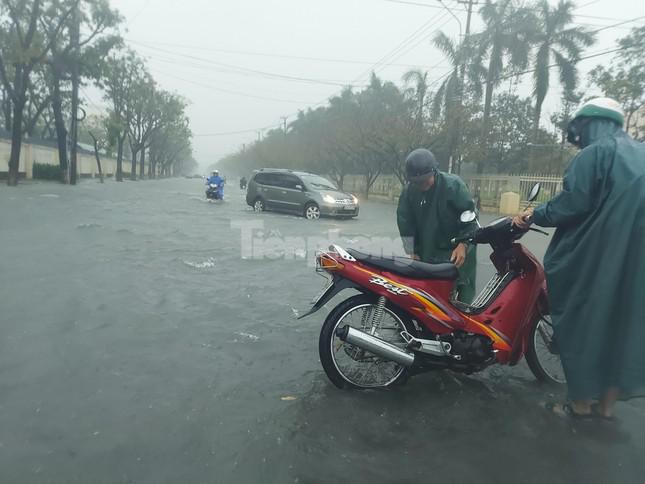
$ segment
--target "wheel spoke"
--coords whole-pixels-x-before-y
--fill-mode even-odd
[[[387,386],[399,377],[405,368],[395,362],[383,359],[370,353],[342,342],[335,335],[335,329],[346,325],[368,333],[371,327],[371,316],[375,308],[373,304],[367,304],[359,307],[355,307],[350,310],[337,321],[332,336],[332,359],[338,371],[345,380],[359,387],[370,388]],[[399,334],[406,329],[399,317],[386,307],[383,316],[383,324],[378,334],[378,338],[403,348],[406,343]]]
[[[565,383],[566,381],[559,354],[553,335],[553,327],[545,318],[538,322],[533,338],[533,344],[535,348],[535,354],[538,364],[549,379],[557,383]]]

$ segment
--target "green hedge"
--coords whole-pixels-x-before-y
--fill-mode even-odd
[[[53,180],[57,181],[61,179],[61,175],[60,166],[56,165],[34,163],[33,168],[33,179]]]

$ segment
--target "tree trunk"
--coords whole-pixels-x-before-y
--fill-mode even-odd
[[[369,173],[364,175],[365,179],[365,187],[364,194],[365,200],[368,200],[369,196],[369,192],[371,187],[370,179],[371,177]]]
[[[488,133],[488,129],[493,93],[494,87],[493,89],[492,79],[487,81],[486,85],[485,100],[482,124],[482,133],[481,133],[483,141],[487,144]]]
[[[123,151],[125,139],[125,136],[119,136],[117,142],[117,163],[116,178],[115,176],[117,182],[122,182],[123,180],[122,161],[123,163]]]
[[[54,73],[53,85],[52,106],[57,139],[57,143],[59,160],[59,164],[61,172],[61,181],[64,183],[69,183],[67,144],[67,132],[62,111],[62,98],[60,90],[60,80],[57,74]]]
[[[21,149],[22,135],[23,110],[25,102],[24,92],[18,102],[14,103],[12,133],[12,140],[8,171],[8,178],[7,182],[8,186],[17,186],[19,174],[19,165]]]
[[[141,149],[140,160],[139,174],[141,179],[143,179],[145,172],[145,147]]]
[[[3,87],[2,90],[2,109],[4,121],[5,130],[9,132],[12,130],[12,103],[9,95]]]
[[[130,178],[132,181],[136,181],[137,177],[137,151],[134,150],[131,145],[131,169]]]
[[[91,137],[93,141],[95,158],[96,158],[97,166],[101,183],[104,183],[104,179],[102,171],[101,163],[99,153],[98,141],[97,140],[93,133],[89,132],[89,136]]]
[[[149,153],[148,170],[148,177],[149,179],[153,179],[154,177],[154,171],[153,157],[151,152]]]
[[[542,105],[544,99],[537,98],[536,103],[534,116],[533,123],[533,141],[536,142],[538,141],[538,136]]]

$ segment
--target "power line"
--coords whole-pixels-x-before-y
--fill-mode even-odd
[[[645,16],[641,16],[633,19],[627,20],[622,21],[618,23],[602,27],[591,31],[591,33],[596,33],[605,30],[618,27],[626,24],[635,22],[639,20],[645,19]]]
[[[161,62],[174,65],[175,66],[179,65],[202,70],[223,72],[226,73],[230,73],[230,71],[223,71],[216,67],[208,65],[190,62],[189,60],[183,60],[179,61],[175,58],[155,54],[155,55],[144,53],[143,56],[147,59]],[[350,81],[347,81],[347,84],[343,83],[343,81],[336,81],[339,83],[336,85],[348,85]],[[249,76],[249,75],[242,73],[239,75]],[[269,79],[272,80],[278,80],[276,79]],[[296,82],[302,82],[300,81],[293,81]],[[361,86],[354,86],[357,87],[363,87]],[[216,81],[219,83],[220,81]]]
[[[365,72],[370,72],[375,71],[381,66],[386,66],[385,62],[391,59],[398,54],[399,56],[403,55],[409,51],[411,42],[418,41],[411,47],[413,48],[425,39],[423,36],[431,27],[432,23],[442,19],[435,17],[424,24],[378,61],[369,69],[360,74],[359,79],[365,76]],[[616,27],[645,18],[645,16],[627,20],[621,19],[612,19],[608,17],[597,17],[578,15],[576,16],[591,18],[599,18],[605,20],[620,20],[619,23],[601,27],[591,32],[594,33]],[[579,58],[577,62],[617,52],[622,49],[612,49],[605,51],[599,52]],[[530,69],[525,71],[504,76],[494,80],[498,81],[514,77],[525,75],[536,71],[536,69]],[[263,131],[276,125],[272,124],[266,127],[247,130],[240,132],[232,132],[232,134],[241,134],[256,131]],[[418,5],[426,7],[434,7],[429,5],[400,0],[384,0],[389,2]],[[429,87],[433,86],[450,75],[451,70],[432,82]],[[310,108],[315,108],[325,103],[337,93],[335,93]],[[223,136],[229,133],[214,133],[213,136]],[[548,69],[558,66],[557,64],[548,65]],[[302,110],[300,110],[287,116],[290,117]],[[467,12],[467,10],[455,8],[457,10]],[[400,53],[408,46],[408,51]]]
[[[150,45],[146,45],[139,42],[133,42],[146,48],[164,53],[208,63],[235,71],[252,75],[257,75],[263,77],[282,80],[286,80],[302,82],[340,86],[344,86],[345,83],[326,80],[309,78],[282,74],[258,70],[240,66],[233,65],[191,55],[187,54],[180,54]]]
[[[193,134],[193,137],[210,137],[227,136],[231,135],[244,134],[254,132],[256,132],[261,129],[248,129],[244,130],[234,131],[214,133],[198,134]],[[264,128],[260,130],[268,129],[269,125],[268,127]]]
[[[581,57],[577,60],[580,61],[602,56],[617,52],[623,49],[616,48],[614,49],[598,52]],[[492,81],[496,82],[511,78],[525,75],[536,71],[535,67],[534,69],[530,69],[520,72],[498,77]],[[265,127],[234,132],[231,132],[230,134],[241,134],[260,131],[263,131],[272,127],[278,126],[275,123]],[[450,75],[450,71],[435,80],[427,86],[430,88],[435,85]],[[194,135],[197,136],[221,136],[229,134],[230,133],[213,133],[214,134]],[[550,69],[558,66],[558,63],[547,66]],[[485,82],[481,82],[482,86]]]
[[[577,63],[584,60],[590,59],[617,52],[623,50],[620,48],[616,48],[600,52],[599,52],[578,58],[576,62]],[[501,76],[492,81],[495,82],[511,78],[525,75],[531,73],[535,72],[539,69],[535,68],[530,69],[516,73],[512,73],[507,75]],[[556,63],[548,66],[549,70],[550,69],[559,65]],[[482,86],[484,83],[482,81]]]
[[[410,44],[426,33],[437,22],[447,15],[445,11],[444,11],[428,20],[410,35],[402,41],[389,52],[380,59],[371,67],[361,73],[355,80],[359,80],[363,78],[379,68],[379,66],[393,60],[394,56],[398,54]]]
[[[444,11],[443,13],[438,19],[435,17],[426,22],[387,54],[380,59],[367,70],[360,74],[353,82],[352,85],[364,77],[366,72],[369,73],[376,70],[380,65],[385,66],[385,62],[392,59],[393,56],[399,54],[399,56],[409,52],[409,49],[402,53],[400,52],[407,47],[421,36],[422,36],[421,40],[414,44],[412,48],[413,48],[428,37],[422,37],[434,24],[447,15]],[[338,94],[338,91],[318,103],[310,107],[310,109],[315,108],[324,104],[332,97]],[[246,131],[244,132],[263,131],[269,127],[265,127]],[[300,110],[285,116],[288,118],[300,112]],[[214,136],[226,135],[226,133],[215,133]]]
[[[151,0],[146,0],[146,2],[142,8],[134,15],[132,19],[126,21],[126,26],[129,26],[133,24],[146,9],[149,5]]]
[[[432,27],[433,22],[436,22],[436,17],[426,22],[397,46],[384,56],[371,67],[359,75],[354,81],[354,83],[361,79],[366,75],[377,70],[379,64],[388,65],[386,64],[382,64],[388,60],[392,60],[392,56],[397,54],[411,42],[413,41]],[[343,91],[337,91],[312,106],[309,106],[309,109],[314,109],[327,103],[330,99]],[[288,114],[287,118],[291,117],[299,113],[301,110]],[[445,12],[439,18],[439,20],[446,15]],[[351,88],[351,86],[345,86],[347,87]]]
[[[417,6],[421,7],[437,9],[441,7],[424,3],[406,0],[382,0],[386,2],[407,5]],[[626,19],[608,17],[587,15],[579,14],[574,14],[574,16],[585,18],[601,20],[622,21]],[[451,10],[456,11],[467,12],[467,9],[455,8]],[[579,9],[597,2],[591,2],[584,5],[575,9],[575,11]],[[533,8],[528,8],[531,10],[540,10]]]
[[[125,38],[129,42],[142,45],[148,45],[152,44],[178,48],[183,49],[199,50],[207,52],[217,52],[227,54],[242,55],[299,60],[333,63],[347,64],[374,65],[376,61],[365,61],[353,59],[347,59],[320,57],[314,57],[263,52],[238,50],[219,49],[201,46],[153,41],[131,39]],[[416,64],[388,64],[399,67],[416,67]],[[182,55],[182,52],[172,52],[175,54]]]
[[[287,103],[302,104],[309,104],[305,101],[291,100],[261,96],[253,94],[216,87],[210,84],[207,84],[187,79],[156,69],[155,70],[159,73],[166,76],[201,87],[206,88],[210,90],[223,92],[229,94],[250,98],[264,100]]]

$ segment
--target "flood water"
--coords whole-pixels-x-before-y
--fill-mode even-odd
[[[176,179],[125,183],[85,181],[75,188],[39,182],[0,190],[0,483],[370,483],[463,482],[538,483],[636,483],[645,481],[645,402],[627,402],[618,406],[619,425],[562,421],[546,413],[539,402],[564,396],[536,384],[524,363],[515,368],[495,367],[472,377],[444,372],[415,376],[405,386],[385,391],[340,391],[328,382],[318,360],[318,333],[326,311],[297,322],[324,282],[314,271],[300,240],[334,238],[347,247],[359,242],[362,236],[396,237],[395,206],[379,202],[364,202],[358,220],[310,222],[294,216],[250,212],[238,187],[228,185],[225,204],[204,202],[201,180]],[[264,226],[263,242],[250,249],[243,243],[242,228]],[[525,243],[541,256],[549,240],[530,233]],[[493,273],[484,249],[479,263],[479,286]],[[287,240],[288,256],[280,256],[279,240]]]

